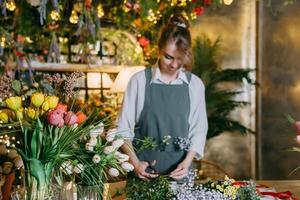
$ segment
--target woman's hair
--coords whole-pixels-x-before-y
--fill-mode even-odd
[[[178,14],[177,15],[173,15],[169,20],[167,24],[166,23],[162,29],[158,43],[158,45],[159,51],[163,50],[166,46],[167,44],[171,42],[175,42],[177,48],[184,56],[183,60],[185,64],[184,65],[183,67],[187,70],[191,70],[194,63],[193,53],[192,52],[192,48],[191,35],[189,29],[189,23],[187,19],[183,16]]]

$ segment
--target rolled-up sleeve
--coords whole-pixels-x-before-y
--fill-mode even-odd
[[[204,154],[204,151],[207,133],[208,127],[207,116],[205,98],[205,88],[203,83],[198,77],[194,76],[193,75],[191,80],[190,87],[190,92],[191,108],[189,120],[190,125],[189,132],[189,136],[191,143],[190,150],[195,151],[196,153],[196,157],[194,157],[198,160],[202,158]]]
[[[134,137],[134,130],[136,117],[137,91],[137,79],[134,77],[132,77],[127,86],[124,96],[121,110],[119,113],[117,120],[117,134],[125,138],[126,139],[130,139],[131,141]]]

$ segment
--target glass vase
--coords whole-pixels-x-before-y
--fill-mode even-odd
[[[103,187],[99,186],[93,186],[77,185],[77,199],[80,200],[102,200],[106,199],[105,195],[103,193]]]

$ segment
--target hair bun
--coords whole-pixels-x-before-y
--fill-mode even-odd
[[[169,24],[170,24],[180,27],[188,29],[189,27],[189,23],[187,19],[181,14],[175,14],[177,15],[173,15],[169,20]]]

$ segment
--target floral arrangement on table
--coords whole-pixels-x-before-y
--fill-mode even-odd
[[[295,139],[298,144],[300,144],[300,121],[297,121],[290,116],[291,115],[286,115],[287,120],[292,124],[294,128],[296,133],[296,137]],[[299,152],[300,152],[300,147],[294,147],[293,146],[292,151]],[[289,174],[291,174],[298,170],[299,168],[300,170],[300,166],[296,168]]]
[[[142,198],[145,199],[159,200],[166,199],[178,200],[176,199],[185,200],[203,200],[207,199],[226,200],[235,200],[233,199],[245,200],[249,199],[256,200],[260,199],[258,192],[256,190],[256,186],[252,181],[246,182],[238,182],[233,179],[230,179],[226,176],[224,180],[214,181],[209,181],[205,183],[194,183],[195,176],[191,172],[188,177],[188,182],[181,184],[175,182],[171,182],[168,177],[164,176],[160,176],[152,181],[148,182],[143,181],[136,178],[129,179],[126,190],[127,190],[127,199],[132,200],[137,200]]]
[[[75,86],[77,79],[81,77],[81,73],[73,73],[68,76],[62,76],[58,74],[53,75],[45,74],[41,82],[33,82],[32,87],[23,81],[15,80],[7,74],[0,76],[0,91],[1,105],[0,116],[1,134],[15,134],[20,136],[20,144],[15,144],[15,148],[22,158],[24,164],[25,180],[25,199],[44,199],[51,196],[51,184],[62,184],[68,177],[72,177],[71,173],[61,174],[71,169],[77,174],[80,174],[81,181],[98,187],[101,192],[106,166],[112,166],[108,170],[108,174],[113,177],[118,176],[119,171],[123,173],[132,170],[132,166],[124,161],[129,158],[122,154],[116,151],[122,143],[121,139],[106,140],[103,144],[101,138],[96,136],[102,134],[104,125],[98,121],[96,116],[97,110],[93,113],[87,116],[81,111],[74,112],[72,102],[76,95]],[[81,148],[85,139],[88,139],[88,144]],[[119,161],[122,157],[124,162]],[[102,152],[108,155],[105,157]],[[99,164],[97,167],[93,164]]]

